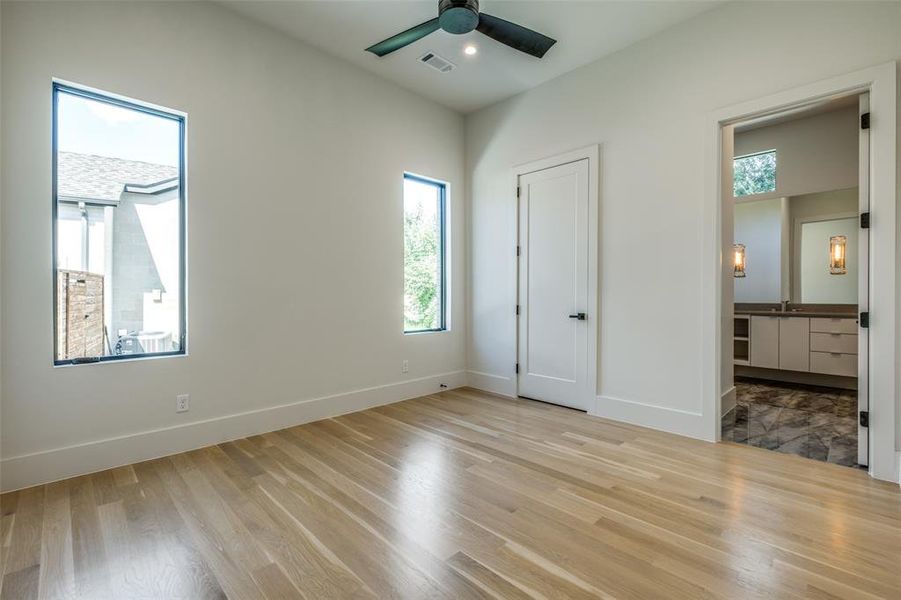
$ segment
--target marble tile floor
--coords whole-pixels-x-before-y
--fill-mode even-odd
[[[722,422],[722,439],[842,465],[857,467],[857,398],[856,391],[741,378],[736,378],[737,403],[735,409],[724,415]]]

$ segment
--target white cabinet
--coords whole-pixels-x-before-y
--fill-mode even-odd
[[[777,369],[779,365],[779,317],[773,316],[759,316],[755,315],[751,317],[750,336],[750,366],[755,367]]]
[[[809,329],[813,332],[831,333],[840,334],[851,334],[856,336],[858,332],[858,327],[857,320],[853,318],[818,318],[810,318],[811,325]]]
[[[755,316],[751,318],[751,355],[750,365],[754,367],[800,371],[809,371],[810,363],[810,348],[809,344],[810,322],[808,318],[776,316]]]
[[[798,317],[779,317],[779,369],[805,372],[810,370],[810,319]]]
[[[810,348],[811,352],[821,352],[836,353],[856,355],[858,352],[858,336],[853,334],[811,332],[810,337]]]
[[[853,377],[858,376],[858,324],[855,318],[811,318],[810,348],[810,371],[815,373]]]
[[[858,363],[856,354],[831,353],[821,352],[810,352],[811,371],[815,373],[855,377],[858,375]]]
[[[858,326],[855,318],[801,317],[774,315],[751,315],[747,344],[750,346],[749,361],[745,363],[736,355],[736,364],[749,364],[753,367],[851,377],[856,377],[858,372],[857,351],[858,338],[857,334]]]

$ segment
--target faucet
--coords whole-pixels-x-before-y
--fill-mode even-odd
[[[780,305],[780,311],[782,312],[786,312],[788,311],[789,301],[787,300],[781,300]]]

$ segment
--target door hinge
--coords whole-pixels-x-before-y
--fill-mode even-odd
[[[521,189],[520,186],[517,186],[516,190],[516,194],[517,198],[519,198],[521,193]]]
[[[860,426],[865,427],[869,427],[869,415],[868,411],[859,411],[859,420]]]
[[[869,312],[861,312],[859,316],[859,324],[861,328],[869,328]]]
[[[860,227],[863,229],[870,229],[870,212],[864,212],[860,214]]]
[[[515,366],[515,373],[518,374],[519,372],[519,363],[516,363]]]
[[[521,248],[518,244],[516,247],[516,255],[518,258],[521,254]]]
[[[517,303],[516,307],[515,312],[516,315],[520,315],[520,307]]]
[[[861,129],[865,130],[870,128],[870,114],[871,113],[867,112],[860,115],[860,123]]]

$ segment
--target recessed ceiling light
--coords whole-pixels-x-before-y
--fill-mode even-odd
[[[471,56],[477,54],[478,50],[476,46],[470,44],[464,47],[464,53],[467,55]]]

